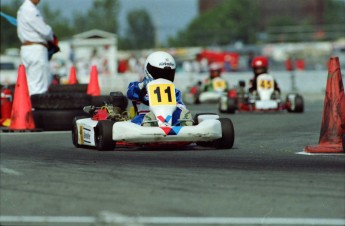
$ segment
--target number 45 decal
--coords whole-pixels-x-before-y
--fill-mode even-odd
[[[261,80],[260,79],[259,84],[262,89],[270,89],[272,88],[274,84],[273,80]]]
[[[174,84],[153,84],[148,86],[149,97],[149,101],[151,106],[162,105],[176,105],[176,100],[175,89]]]

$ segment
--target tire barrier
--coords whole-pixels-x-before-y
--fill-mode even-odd
[[[85,93],[85,95],[87,90],[88,84],[64,84],[62,85],[51,85],[48,90],[49,93],[64,93],[68,92],[73,93]]]
[[[47,93],[43,94],[36,94],[31,96],[32,107],[35,109],[42,110],[66,110],[83,109],[84,106],[89,105],[91,104],[92,98],[91,96],[83,93]]]
[[[82,109],[78,110],[35,110],[33,111],[33,115],[36,125],[36,127],[41,129],[44,131],[63,131],[72,130],[72,124],[74,117],[83,115],[87,116],[89,114],[85,113]]]
[[[60,92],[62,93],[56,92],[58,93],[49,93],[32,95],[31,98],[32,106],[34,109],[33,114],[36,127],[42,130],[47,131],[58,131],[71,130],[72,126],[73,118],[80,115],[91,116],[83,111],[84,106],[92,105],[98,107],[102,107],[105,103],[109,103],[115,106],[120,107],[123,111],[126,110],[128,103],[128,99],[120,92],[114,92],[109,95],[96,96],[92,96],[84,93],[80,93]]]

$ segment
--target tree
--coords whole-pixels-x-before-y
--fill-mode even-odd
[[[335,0],[331,1],[325,1],[323,2],[325,9],[323,17],[324,19],[324,23],[327,24],[333,24],[344,25],[345,21],[345,2],[343,1],[338,1]]]
[[[345,19],[344,14],[345,8],[345,4],[339,1],[330,0],[332,1],[323,1],[319,3],[322,9],[322,14],[314,18],[306,16],[302,18],[298,17],[294,17],[283,15],[276,16],[269,18],[266,30],[267,32],[267,42],[280,42],[284,41],[295,42],[316,41],[325,40],[334,40],[338,38],[344,37],[345,31],[344,27]]]
[[[179,32],[176,38],[169,38],[168,43],[173,46],[197,46],[220,45],[226,45],[237,41],[241,41],[245,43],[253,43],[255,40],[259,18],[255,1],[247,0],[233,0],[231,1],[226,1],[221,5],[203,14],[196,18],[188,25],[187,29]]]
[[[58,10],[52,10],[50,9],[48,4],[44,4],[42,12],[43,16],[47,22],[52,28],[54,32],[55,35],[60,39],[71,37],[72,34],[73,36],[73,28],[68,20],[69,19],[63,18],[61,16],[61,12]]]
[[[135,10],[127,13],[127,18],[128,28],[126,34],[126,38],[122,39],[120,44],[120,48],[125,49],[140,49],[151,48],[155,46],[155,28],[152,22],[150,15],[144,10]]]
[[[0,23],[1,31],[0,35],[1,39],[1,46],[0,50],[2,53],[5,49],[9,48],[13,48],[16,47],[16,48],[20,47],[20,42],[17,35],[17,30],[16,26],[13,25],[8,22],[5,18],[1,17]],[[1,6],[1,11],[6,14],[15,18],[16,18],[17,14],[17,11],[21,4],[21,0],[14,0],[12,4]]]
[[[74,18],[74,26],[77,33],[92,29],[100,29],[109,32],[113,33],[117,33],[118,29],[118,25],[117,20],[119,8],[119,4],[118,0],[94,0],[92,6],[86,14],[77,14]]]

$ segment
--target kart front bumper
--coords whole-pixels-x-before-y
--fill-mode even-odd
[[[116,122],[113,126],[113,132],[112,136],[114,141],[124,141],[130,143],[149,143],[180,142],[189,142],[206,141],[210,141],[218,139],[222,137],[222,131],[221,124],[219,120],[204,120],[197,125],[191,126],[177,126],[155,127],[143,127],[128,121],[124,122]]]

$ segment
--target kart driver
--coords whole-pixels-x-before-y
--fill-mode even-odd
[[[249,92],[252,93],[255,91],[257,91],[257,77],[262,74],[268,73],[268,59],[264,56],[258,56],[253,58],[252,63],[251,65],[253,70],[254,76],[254,78],[250,80],[250,85]],[[280,89],[276,81],[274,81],[274,90],[278,92],[279,95],[280,93]]]
[[[172,82],[174,81],[176,66],[174,58],[168,53],[162,51],[158,51],[150,54],[147,58],[145,63],[144,70],[145,76],[141,82],[135,81],[130,83],[128,87],[127,93],[127,97],[132,101],[136,108],[138,114],[132,119],[132,122],[140,125],[147,126],[153,126],[157,125],[156,118],[153,113],[149,109],[148,96],[146,86],[149,82],[155,79],[161,78],[169,80]],[[182,95],[181,91],[175,88],[177,107],[172,116],[172,125],[177,126],[177,125],[184,126],[191,126],[193,123],[192,116],[190,112],[186,107],[182,100]]]
[[[222,69],[220,65],[216,63],[212,63],[209,67],[209,78],[207,78],[204,82],[204,84],[202,90],[205,92],[210,91],[214,91],[215,85],[213,82],[214,79],[219,78],[220,78],[222,73]],[[219,86],[224,86],[223,91],[229,90],[228,89],[228,83],[224,80],[222,79],[220,84],[219,82]]]

